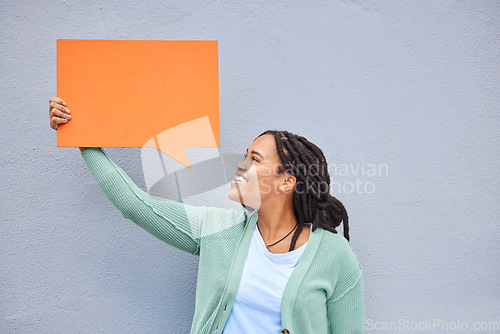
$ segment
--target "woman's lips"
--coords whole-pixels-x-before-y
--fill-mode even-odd
[[[234,178],[231,182],[233,184],[244,184],[248,183],[248,181],[245,177],[241,176],[238,176]]]

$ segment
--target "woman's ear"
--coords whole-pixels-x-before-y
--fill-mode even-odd
[[[280,190],[285,191],[283,192],[288,192],[294,188],[296,183],[296,177],[292,175],[288,175],[283,181],[281,187],[280,185]]]

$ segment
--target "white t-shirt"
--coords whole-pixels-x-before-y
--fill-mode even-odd
[[[275,254],[268,251],[256,224],[243,270],[241,279],[232,309],[222,333],[226,334],[247,333],[281,333],[281,303],[283,292],[289,278],[305,248],[308,242],[290,252],[279,254]],[[311,228],[308,224],[304,226]]]

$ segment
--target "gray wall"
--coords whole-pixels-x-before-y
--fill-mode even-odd
[[[349,210],[351,227],[351,242],[364,267],[367,328],[399,321],[406,327],[385,332],[406,332],[416,325],[436,319],[457,325],[467,321],[471,333],[474,321],[498,321],[499,307],[499,176],[498,1],[237,1],[108,1],[104,2],[44,1],[21,2],[8,0],[0,1],[0,74],[3,120],[1,124],[0,327],[1,333],[161,333],[184,333],[189,330],[194,310],[197,258],[168,246],[123,218],[99,190],[76,148],[57,148],[55,131],[49,128],[48,98],[56,95],[56,38],[98,39],[219,40],[221,154],[242,154],[256,135],[269,128],[284,129],[301,134],[322,148],[329,162],[336,195]],[[107,148],[109,155],[145,190],[140,148]],[[223,195],[216,205],[229,206]],[[154,115],[145,104],[144,114]],[[435,326],[436,334],[445,331]]]

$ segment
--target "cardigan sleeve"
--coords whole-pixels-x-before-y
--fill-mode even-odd
[[[365,334],[365,315],[364,284],[362,274],[362,266],[350,243],[346,239],[341,238],[344,242],[343,252],[339,258],[341,265],[341,273],[335,289],[331,296],[327,300],[327,311],[331,334]]]
[[[346,292],[343,296],[336,300],[332,299],[327,299],[327,309],[330,326],[331,334],[364,334],[365,332],[364,292],[363,278],[360,276],[355,285]]]
[[[116,165],[102,148],[91,147],[80,153],[101,190],[117,209],[121,212],[123,217],[130,220],[159,239],[175,247],[195,255],[199,255],[201,225],[204,219],[206,211],[206,206],[193,206],[150,195],[138,187],[120,167]]]

